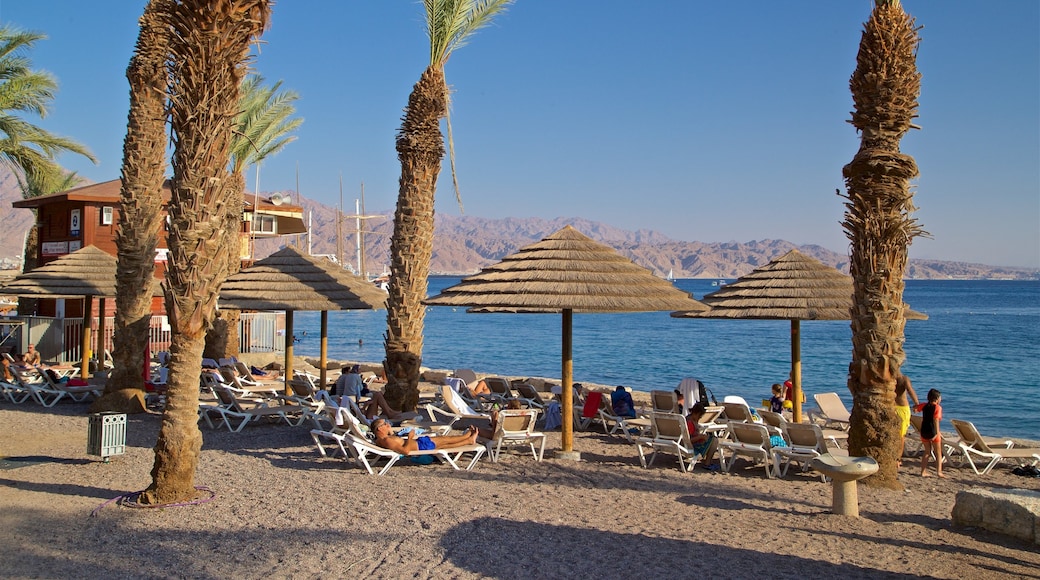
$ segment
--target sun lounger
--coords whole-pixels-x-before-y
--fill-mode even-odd
[[[824,429],[829,427],[847,431],[850,425],[850,413],[836,392],[820,393],[813,395],[819,409],[818,417],[823,423]]]
[[[517,399],[530,408],[540,409],[544,409],[548,403],[534,387],[527,383],[516,383],[513,387],[517,392]]]
[[[685,417],[676,413],[652,413],[650,417],[651,427],[651,437],[637,437],[635,441],[641,465],[645,468],[651,466],[658,452],[670,453],[677,456],[680,470],[685,473],[693,469],[696,462],[704,458],[701,454],[697,453],[693,446]],[[645,455],[646,447],[653,451],[648,460]]]
[[[1040,461],[1040,448],[1025,448],[1013,447],[1013,441],[1002,441],[1008,445],[1004,447],[990,444],[987,439],[981,436],[975,426],[970,422],[953,419],[951,421],[960,439],[958,446],[974,472],[980,475],[984,475],[991,471],[995,465],[1002,461],[1011,461],[1021,465],[1036,466]],[[983,461],[987,462],[980,472],[979,468]],[[982,460],[977,465],[975,460]]]
[[[674,391],[670,390],[651,390],[650,395],[652,411],[655,413],[671,413],[684,414],[678,407],[678,400]]]
[[[776,470],[772,450],[769,433],[765,425],[737,422],[730,422],[728,426],[731,440],[719,442],[720,462],[724,471],[729,472],[738,456],[744,456],[764,464],[766,478],[772,478]],[[729,452],[730,457],[727,463],[725,453]]]
[[[545,434],[534,430],[539,411],[535,409],[513,410],[502,410],[499,414],[495,433],[487,445],[492,461],[497,463],[504,445],[508,446],[523,445],[529,447],[536,461],[542,461],[546,440]],[[535,447],[536,442],[540,443],[540,447]]]
[[[505,379],[500,377],[487,377],[483,380],[491,392],[490,397],[504,407],[507,402],[515,397],[512,391],[511,383]]]
[[[218,400],[217,404],[200,407],[200,414],[212,428],[211,415],[215,413],[221,417],[221,422],[232,432],[240,432],[248,423],[258,421],[264,418],[272,418],[284,420],[289,426],[299,426],[309,417],[301,405],[280,405],[272,406],[267,401],[241,400],[237,397],[234,387],[221,382],[216,374],[205,370],[202,375],[204,382]],[[237,426],[233,424],[234,419],[238,421]]]
[[[16,382],[14,383],[4,381],[0,381],[0,394],[1,394],[13,403],[19,404],[29,399],[32,395],[31,389],[24,387]]]
[[[432,456],[450,465],[456,470],[460,469],[459,462],[465,453],[472,453],[469,463],[464,468],[471,471],[487,450],[485,445],[475,444],[444,449],[420,450],[403,454],[377,446],[366,438],[350,432],[323,431],[317,429],[309,431],[322,457],[328,456],[322,440],[333,441],[345,459],[352,460],[370,474],[383,475],[403,457]],[[379,468],[379,462],[385,460],[385,464]]]
[[[781,425],[785,441],[788,443],[788,447],[772,447],[777,477],[785,477],[792,462],[799,464],[804,473],[812,469],[812,459],[828,453],[835,455],[848,455],[844,450],[830,447],[821,427],[817,425],[808,423],[798,424],[786,422]],[[822,473],[821,477],[826,482],[826,477]]]

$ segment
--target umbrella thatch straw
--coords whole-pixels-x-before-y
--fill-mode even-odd
[[[0,293],[12,295],[52,298],[116,297],[116,276],[117,258],[91,244],[76,251],[60,257],[44,265],[16,277],[2,287]],[[153,291],[158,292],[157,284]]]
[[[304,255],[292,248],[286,247],[228,278],[222,287],[220,294],[220,306],[246,310],[325,311],[332,310],[377,309],[385,306],[386,294],[367,280],[353,274],[327,259]]]
[[[849,320],[853,297],[853,282],[851,277],[794,249],[780,257],[706,296],[702,300],[711,310],[696,312],[673,312],[672,317],[796,320]],[[927,319],[927,315],[905,308],[904,314],[907,319]]]
[[[514,254],[428,299],[425,304],[468,307],[474,312],[531,312],[538,313],[561,312],[568,309],[576,313],[657,311],[681,309],[698,310],[707,308],[668,281],[658,277],[607,246],[591,239],[569,225],[543,240],[525,247]]]

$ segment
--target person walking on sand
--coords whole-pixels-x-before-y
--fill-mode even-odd
[[[935,388],[929,390],[927,397],[928,402],[922,410],[923,419],[921,429],[921,434],[923,449],[921,464],[921,477],[929,477],[927,472],[929,457],[935,452],[937,477],[946,478],[942,471],[943,455],[941,442],[940,425],[942,416],[941,399],[941,393]]]
[[[413,451],[436,449],[447,449],[471,445],[476,442],[477,432],[476,427],[470,426],[464,435],[452,436],[447,435],[434,437],[424,436],[419,437],[414,429],[410,430],[406,439],[394,434],[390,423],[382,418],[378,418],[370,425],[375,437],[375,443],[381,447],[403,454]]]
[[[913,389],[910,379],[905,375],[899,373],[896,380],[895,391],[895,410],[900,422],[901,444],[899,448],[900,452],[900,458],[897,465],[902,465],[901,457],[905,446],[905,437],[909,429],[911,414],[911,408],[909,404],[908,397],[913,400],[915,408],[920,404],[918,397]]]

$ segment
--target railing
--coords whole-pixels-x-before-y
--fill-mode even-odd
[[[82,360],[81,342],[83,323],[82,318],[64,319],[49,317],[26,316],[17,318],[25,322],[19,331],[21,335],[8,343],[19,352],[24,352],[29,342],[34,344],[44,360],[65,363],[76,363]],[[240,353],[256,352],[269,353],[284,352],[284,336],[279,334],[279,330],[284,328],[284,312],[260,312],[256,313],[242,313],[240,321]],[[169,350],[171,337],[171,328],[167,316],[156,315],[151,317],[149,328],[149,347],[152,354]],[[113,350],[114,318],[105,318],[105,335],[102,342],[106,355]],[[98,341],[98,319],[92,321],[92,341]],[[93,358],[99,358],[96,353],[92,353]]]

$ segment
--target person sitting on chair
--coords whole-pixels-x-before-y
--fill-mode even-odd
[[[360,374],[360,370],[359,365],[348,366],[343,367],[342,374],[336,381],[333,394],[336,396],[348,396],[357,400],[362,396],[367,396],[370,394]]]
[[[611,394],[611,398],[612,408],[616,416],[623,417],[629,417],[633,418],[637,416],[633,399],[631,395],[624,386],[618,386],[615,391]]]
[[[36,366],[41,364],[41,358],[39,352],[35,350],[35,345],[29,342],[26,352],[22,354],[22,361],[24,365],[31,366]]]
[[[403,454],[413,451],[436,449],[446,449],[471,445],[476,442],[477,434],[477,428],[470,426],[464,435],[450,436],[446,435],[434,437],[424,436],[417,436],[416,430],[410,430],[406,439],[394,434],[391,424],[384,419],[379,418],[372,421],[371,428],[375,436],[375,443],[381,447]]]

